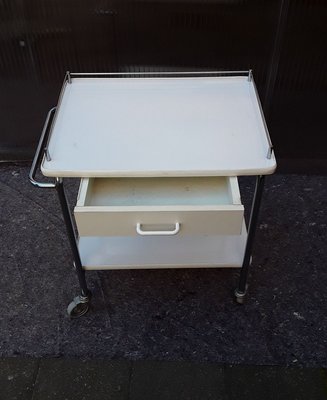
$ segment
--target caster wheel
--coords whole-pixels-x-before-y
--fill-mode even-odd
[[[89,309],[89,302],[88,298],[80,296],[76,296],[73,301],[68,305],[67,310],[68,315],[72,318],[76,318],[86,314]]]
[[[242,295],[242,297],[235,296],[235,299],[238,304],[244,304],[245,300],[245,299]]]
[[[238,304],[244,304],[246,296],[247,290],[247,285],[246,288],[245,292],[239,292],[239,291],[237,288],[234,292],[235,299]]]

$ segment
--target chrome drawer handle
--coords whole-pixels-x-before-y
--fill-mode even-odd
[[[142,230],[141,225],[141,223],[137,223],[136,226],[136,232],[140,235],[146,236],[167,235],[176,235],[180,230],[180,223],[176,223],[175,225],[175,229],[174,230],[166,231],[146,231]]]

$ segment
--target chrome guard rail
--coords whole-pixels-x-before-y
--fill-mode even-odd
[[[42,188],[55,188],[57,184],[48,182],[39,182],[35,180],[35,176],[37,171],[38,166],[46,150],[45,148],[47,141],[51,125],[56,109],[56,106],[49,111],[47,116],[37,148],[32,164],[29,174],[29,179],[32,184],[37,187]]]
[[[200,76],[208,76],[212,75],[217,76],[232,76],[237,75],[248,76],[251,80],[252,70],[224,71],[209,70],[207,71],[143,71],[117,72],[81,73],[76,73],[67,71],[65,79],[70,83],[72,78],[97,77],[122,77],[145,76],[149,77],[156,76],[172,77],[176,76],[179,77],[188,76],[193,77]]]

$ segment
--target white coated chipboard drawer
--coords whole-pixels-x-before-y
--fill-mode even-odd
[[[241,203],[237,177],[188,177],[174,178],[168,177],[166,178],[83,178],[81,182],[76,206],[74,210],[75,218],[78,230],[80,236],[162,236],[203,234],[214,235],[237,235],[241,233],[244,209]]]

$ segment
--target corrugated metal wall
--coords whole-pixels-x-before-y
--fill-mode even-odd
[[[273,1],[245,0],[77,0],[0,0],[0,159],[31,158],[47,111],[56,102],[65,71],[82,72],[132,71],[155,70],[253,69],[260,94],[264,102],[271,134],[278,157],[293,158],[327,158],[327,148],[323,147],[325,116],[324,110],[327,98],[326,82],[327,34],[327,2],[315,0],[277,0]]]

